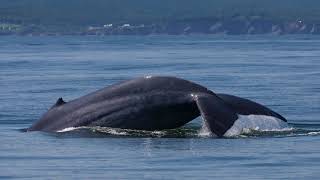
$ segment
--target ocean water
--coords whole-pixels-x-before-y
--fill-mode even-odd
[[[118,36],[104,37],[94,36],[30,37],[4,36],[0,37],[0,178],[6,179],[15,178],[38,179],[91,179],[95,178],[112,179],[180,179],[184,178],[197,179],[318,179],[320,174],[320,36],[219,36]],[[226,138],[218,138],[201,135],[201,119],[199,118],[179,129],[152,132],[144,131],[136,131],[102,128],[86,128],[57,133],[30,132],[26,133],[19,130],[29,126],[51,107],[60,96],[68,101],[117,82],[145,75],[170,75],[188,79],[203,85],[216,92],[231,94],[251,99],[265,105],[278,112],[288,119],[289,128],[270,131],[262,131],[258,129],[246,131],[237,136]]]

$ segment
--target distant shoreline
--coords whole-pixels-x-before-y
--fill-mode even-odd
[[[266,1],[248,0],[201,0],[197,1],[191,0],[160,0],[99,0],[95,1],[89,0],[3,0],[0,9],[0,35],[32,35],[36,36],[47,35],[137,35],[164,34],[174,35],[203,34],[220,34],[233,35],[256,34],[272,34],[276,35],[291,34],[320,34],[320,0],[270,0]]]
[[[237,35],[247,35],[270,34],[276,35],[293,34],[320,34],[320,23],[309,23],[299,19],[294,21],[276,22],[262,18],[264,17],[254,16],[249,18],[242,16],[238,16],[227,20],[208,19],[186,20],[182,21],[166,22],[147,24],[132,24],[128,23],[120,24],[106,24],[98,25],[76,26],[71,27],[59,25],[24,24],[8,22],[0,22],[0,35],[45,36],[74,35],[101,35],[105,36],[110,35],[162,35],[160,34],[175,35],[202,34],[214,34]]]

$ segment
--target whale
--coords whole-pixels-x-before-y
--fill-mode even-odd
[[[251,100],[227,94],[216,93],[199,84],[180,78],[168,76],[147,76],[136,78],[118,83],[93,92],[76,99],[67,102],[60,97],[53,106],[38,120],[25,130],[28,131],[57,132],[67,128],[86,127],[105,127],[126,129],[151,131],[178,128],[200,116],[203,120],[203,124],[210,132],[218,137],[222,137],[232,131],[235,126],[244,121],[243,116],[257,116],[271,118],[286,124],[287,120],[281,115],[265,106]],[[263,121],[268,124],[268,119]]]

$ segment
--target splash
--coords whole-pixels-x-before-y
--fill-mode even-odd
[[[115,128],[111,128],[95,127],[97,128],[92,128],[90,129],[94,132],[99,132],[107,134],[121,136],[125,136],[129,134],[124,130],[119,129]]]
[[[214,137],[217,136],[210,131],[208,126],[206,122],[204,121],[203,120],[202,126],[198,133],[198,136],[201,137]]]
[[[262,137],[285,137],[308,136],[320,136],[320,126],[315,125],[310,127],[310,125],[292,124],[289,125],[281,120],[273,117],[268,116],[254,115],[250,115],[246,116],[240,115],[239,118],[229,130],[225,133],[224,137],[229,138],[239,138]],[[103,127],[71,127],[58,131],[62,135],[79,135],[91,137],[97,137],[97,135],[103,137],[141,137],[164,138],[214,138],[218,137],[215,134],[211,133],[208,127],[204,122],[201,127],[199,123],[195,123],[197,124],[187,125],[183,127],[175,129],[170,129],[158,131],[135,130]]]
[[[118,136],[135,136],[156,137],[161,137],[165,135],[165,131],[151,131],[139,130],[123,129],[117,128],[99,127],[91,127],[90,130],[94,132],[96,132],[103,133],[107,135]]]
[[[313,131],[315,132],[311,132],[307,133],[308,135],[315,136],[320,135],[320,131]]]
[[[252,132],[253,131],[259,131],[263,132],[270,131],[291,131],[292,129],[293,128],[289,127],[287,123],[277,118],[271,116],[259,115],[239,115],[238,121],[237,119],[234,124],[224,135],[224,136],[229,137],[238,136],[241,134],[248,134]]]
[[[226,137],[242,137],[246,135],[244,134],[249,134],[259,132],[286,132],[294,130],[294,128],[290,127],[289,127],[287,123],[277,118],[271,116],[259,115],[237,115],[239,116],[238,120],[236,120],[234,124],[224,135]],[[210,131],[207,124],[203,120],[202,126],[198,134],[199,137],[216,137],[216,135],[211,132]]]

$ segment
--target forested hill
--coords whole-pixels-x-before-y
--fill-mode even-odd
[[[218,19],[224,21],[238,16],[245,17],[263,17],[264,20],[275,22],[284,22],[300,20],[306,23],[311,23],[316,24],[320,23],[320,0],[0,0],[0,22],[4,23],[29,24],[42,25],[67,26],[96,26],[113,23],[114,24],[122,24],[126,23],[135,24],[152,24],[183,21],[210,21]]]

